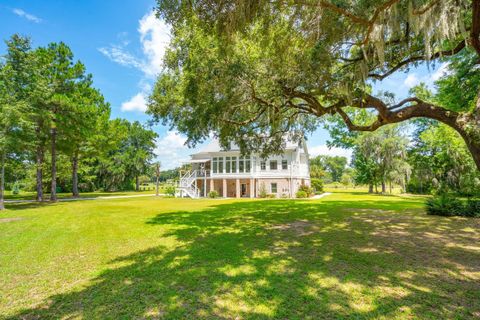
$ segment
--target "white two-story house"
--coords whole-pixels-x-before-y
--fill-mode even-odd
[[[233,146],[228,150],[222,150],[216,142],[212,143],[204,150],[192,155],[188,162],[192,169],[182,173],[180,179],[180,195],[194,198],[207,196],[210,191],[216,190],[221,197],[242,197],[253,198],[258,197],[262,193],[270,194],[276,197],[294,197],[300,185],[310,185],[309,158],[306,142],[296,143],[287,142],[285,149],[282,154],[263,159],[258,154],[242,157],[238,147]]]

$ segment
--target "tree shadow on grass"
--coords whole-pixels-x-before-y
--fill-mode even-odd
[[[261,319],[326,319],[349,318],[355,319],[398,318],[475,318],[480,310],[480,246],[478,240],[479,220],[451,219],[427,216],[411,207],[419,203],[362,202],[334,201],[325,202],[305,201],[255,201],[216,205],[200,211],[181,211],[162,213],[147,221],[148,227],[168,226],[168,231],[161,237],[172,237],[177,243],[175,247],[158,246],[113,260],[110,266],[86,287],[69,293],[51,296],[43,305],[19,313],[7,319],[85,318],[90,319],[166,319],[201,318],[232,319],[250,318]]]
[[[24,202],[6,203],[6,207],[8,211],[15,211],[29,209],[34,209],[43,207],[48,206],[56,205],[59,203],[57,202],[46,202],[48,201],[42,202],[37,202],[31,201],[33,202]]]

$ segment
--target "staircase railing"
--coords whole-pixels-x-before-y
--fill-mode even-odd
[[[179,188],[186,193],[189,197],[194,198],[198,198],[200,195],[200,191],[196,185],[197,174],[196,170],[191,170],[193,171],[188,171],[183,174],[180,178]]]

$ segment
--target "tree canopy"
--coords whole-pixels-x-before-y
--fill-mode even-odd
[[[173,126],[188,136],[188,143],[194,144],[206,138],[212,132],[218,136],[223,144],[234,141],[244,150],[278,151],[286,134],[297,140],[306,132],[315,130],[323,118],[332,116],[341,120],[352,131],[373,131],[383,126],[420,117],[438,120],[453,128],[461,135],[480,170],[480,103],[478,99],[478,63],[480,59],[480,0],[451,0],[319,1],[300,0],[284,1],[248,1],[200,0],[192,1],[158,0],[158,15],[171,24],[173,36],[165,58],[165,72],[159,77],[150,100],[149,111],[156,119]],[[456,81],[463,81],[463,77],[470,79],[468,94],[457,101],[429,101],[415,95],[399,101],[372,94],[372,84],[385,79],[396,72],[408,72],[411,67],[424,63],[433,64],[446,59],[465,64],[466,73]],[[369,123],[355,121],[357,110],[367,110],[374,115]],[[444,86],[456,86],[454,80]]]
[[[57,189],[72,192],[73,196],[78,196],[80,191],[132,189],[134,179],[138,190],[138,177],[146,172],[154,155],[156,133],[137,122],[130,123],[126,120],[110,120],[110,107],[99,90],[93,87],[92,75],[86,72],[86,68],[81,62],[74,59],[74,54],[66,43],[52,43],[44,47],[32,48],[30,38],[14,35],[6,41],[7,49],[0,62],[0,210],[3,209],[3,192],[6,185],[12,186],[21,184],[22,189],[31,190],[34,184],[37,194],[37,200],[44,200],[44,192],[50,184],[50,200],[56,200]]]

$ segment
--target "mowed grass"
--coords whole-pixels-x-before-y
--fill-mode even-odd
[[[336,193],[319,200],[205,200],[146,198],[103,200],[50,204],[11,204],[7,212],[0,215],[0,319],[209,319],[478,319],[480,315],[480,219],[450,218],[427,216],[423,209],[424,198],[368,195],[358,192]]]
[[[96,192],[85,192],[80,194],[79,198],[93,198],[113,196],[127,196],[138,195],[155,194],[155,189],[147,190],[140,189],[141,191],[108,192],[94,191]],[[18,194],[14,194],[10,191],[6,191],[5,196],[5,200],[15,200],[13,201],[22,200],[26,200],[30,201],[36,199],[36,193],[28,191],[22,191]],[[57,193],[57,199],[64,199],[73,198],[72,193]],[[50,193],[46,193],[44,196],[45,201],[49,201],[50,197]],[[164,192],[164,188],[160,188],[159,191],[160,193]]]

